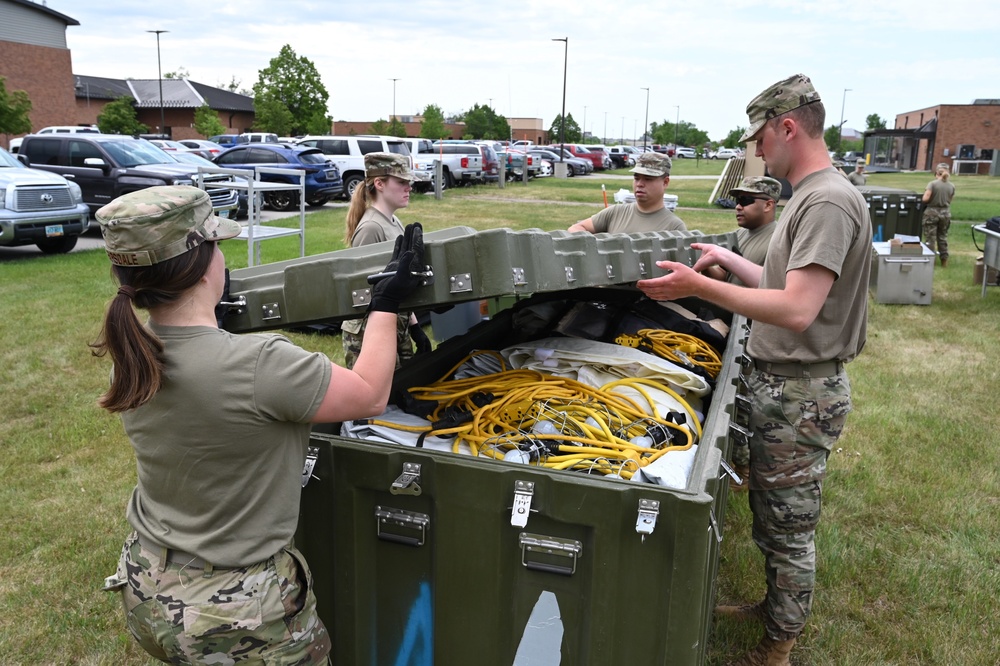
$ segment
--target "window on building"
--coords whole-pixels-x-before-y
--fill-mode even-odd
[[[958,147],[958,159],[964,159],[968,160],[975,159],[976,152],[975,149],[975,145],[971,144],[960,144]]]

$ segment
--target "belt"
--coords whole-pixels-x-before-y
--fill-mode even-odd
[[[214,569],[229,569],[233,567],[220,567],[213,564],[196,555],[183,551],[166,547],[137,532],[137,541],[144,548],[158,554],[161,568],[168,563],[176,564],[188,568],[206,570],[206,575]]]
[[[840,373],[843,369],[843,362],[838,360],[825,361],[814,363],[802,363],[798,362],[782,363],[768,362],[755,359],[750,359],[752,366],[759,371],[791,378],[818,378],[834,376]]]

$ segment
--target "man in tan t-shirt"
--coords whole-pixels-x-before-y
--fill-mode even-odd
[[[753,515],[752,536],[765,558],[766,598],[756,603],[719,606],[715,614],[763,624],[765,633],[757,646],[732,664],[788,666],[789,655],[810,614],[816,577],[815,531],[819,520],[827,457],[843,431],[851,405],[851,390],[844,366],[862,350],[866,339],[867,302],[872,234],[868,208],[862,195],[832,164],[823,138],[825,109],[809,78],[800,74],[773,84],[746,107],[751,125],[741,140],[752,140],[772,177],[787,179],[794,189],[771,240],[762,268],[720,246],[691,243],[702,255],[693,267],[667,260],[656,263],[667,275],[637,282],[640,290],[659,301],[695,295],[754,320],[746,346],[749,362],[745,370],[751,403],[749,501]],[[699,273],[711,264],[720,266],[756,288],[740,287]]]
[[[591,217],[576,223],[568,228],[569,232],[586,231],[592,233],[627,233],[649,231],[684,231],[686,227],[682,220],[665,206],[663,196],[669,181],[671,161],[668,156],[658,153],[649,152],[641,155],[633,169],[633,191],[636,201],[629,204],[618,204],[602,210]]]

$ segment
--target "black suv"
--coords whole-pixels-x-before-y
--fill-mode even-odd
[[[93,134],[52,134],[48,135],[31,135],[24,137],[17,157],[28,167],[55,173],[73,181],[81,188],[84,201],[93,213],[120,195],[153,186],[170,185],[193,185],[199,167],[178,162],[147,140],[121,135]],[[214,176],[209,174],[204,179],[217,215],[228,216],[237,208],[238,196],[236,190],[208,187],[213,180],[226,181],[229,177],[222,175]]]

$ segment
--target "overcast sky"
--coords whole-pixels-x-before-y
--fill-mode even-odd
[[[369,1],[245,0],[174,0],[169,3],[129,0],[48,0],[48,6],[81,22],[66,31],[75,74],[116,78],[157,79],[156,37],[146,30],[169,30],[159,38],[163,73],[186,69],[193,81],[220,87],[234,78],[247,90],[285,43],[314,63],[330,95],[329,110],[334,120],[365,121],[389,117],[394,107],[398,115],[418,114],[430,103],[451,115],[481,103],[508,117],[540,117],[547,128],[562,109],[564,45],[551,39],[569,37],[566,111],[598,137],[640,136],[646,118],[647,86],[649,122],[680,119],[695,124],[716,141],[746,122],[745,108],[750,99],[773,82],[800,71],[810,76],[826,103],[827,125],[839,123],[842,109],[846,127],[864,130],[866,115],[877,112],[891,127],[896,114],[940,104],[967,104],[978,98],[1000,98],[1000,3],[984,1],[874,0],[867,2],[796,0],[711,0],[645,2],[577,0],[494,1],[392,0]]]

